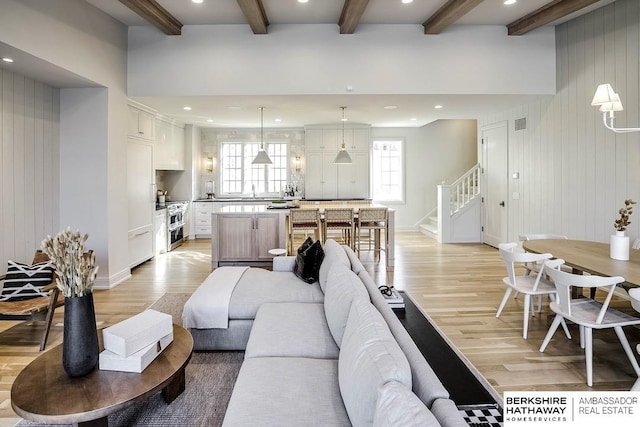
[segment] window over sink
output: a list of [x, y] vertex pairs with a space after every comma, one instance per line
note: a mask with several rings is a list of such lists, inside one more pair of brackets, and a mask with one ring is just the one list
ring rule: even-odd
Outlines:
[[278, 195], [282, 188], [287, 184], [288, 170], [288, 144], [283, 142], [265, 142], [265, 149], [274, 164], [268, 165], [251, 165], [252, 161], [260, 149], [260, 142], [221, 142], [221, 187], [223, 195], [250, 196]]

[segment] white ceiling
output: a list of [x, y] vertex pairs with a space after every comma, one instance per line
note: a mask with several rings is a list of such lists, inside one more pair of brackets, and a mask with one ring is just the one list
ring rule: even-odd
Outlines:
[[[339, 123], [341, 115], [340, 106], [346, 106], [346, 118], [353, 123], [367, 123], [377, 127], [419, 127], [438, 119], [453, 119], [476, 118], [480, 115], [501, 111], [531, 101], [532, 97], [501, 96], [421, 95], [345, 95], [286, 96], [140, 97], [134, 98], [162, 113], [187, 123], [205, 127], [260, 127], [259, 107], [264, 106], [264, 127], [298, 127], [311, 124]], [[310, 0], [305, 5], [293, 0], [262, 0], [271, 25], [286, 24], [337, 24], [345, 0]], [[156, 0], [185, 25], [198, 25], [247, 24], [236, 0], [206, 0], [200, 5], [187, 0]], [[359, 24], [409, 24], [420, 25], [444, 4], [447, 0], [418, 0], [406, 5], [399, 0], [371, 0]], [[485, 0], [455, 24], [476, 25], [505, 25], [552, 1], [550, 0], [519, 0], [515, 5], [505, 6], [502, 0]], [[91, 86], [91, 82], [62, 70], [57, 70], [40, 60], [23, 55], [22, 59], [11, 65], [11, 69], [58, 87]], [[128, 26], [149, 24], [117, 0], [85, 0]], [[557, 24], [613, 2], [614, 0], [602, 0], [551, 25]], [[0, 54], [11, 47], [0, 44]], [[183, 111], [185, 105], [192, 106], [192, 111]], [[435, 109], [434, 105], [444, 105], [443, 109]], [[384, 106], [397, 106], [386, 110]], [[9, 52], [16, 56], [20, 52]]]

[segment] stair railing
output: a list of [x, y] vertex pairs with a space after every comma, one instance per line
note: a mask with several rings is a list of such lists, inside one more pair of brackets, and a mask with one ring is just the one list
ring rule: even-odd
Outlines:
[[480, 193], [480, 169], [479, 164], [477, 164], [450, 185], [443, 185], [443, 187], [448, 187], [450, 196], [450, 214], [452, 215], [461, 209]]

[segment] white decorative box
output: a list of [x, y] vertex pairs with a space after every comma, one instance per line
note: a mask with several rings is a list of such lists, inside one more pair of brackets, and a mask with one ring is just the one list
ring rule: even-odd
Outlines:
[[150, 309], [104, 329], [103, 336], [104, 349], [123, 357], [128, 357], [144, 348], [156, 343], [162, 338], [173, 333], [172, 316]]
[[144, 348], [128, 357], [123, 357], [108, 350], [102, 351], [99, 356], [99, 370], [106, 370], [141, 373], [173, 340], [173, 332], [170, 333], [158, 341]]

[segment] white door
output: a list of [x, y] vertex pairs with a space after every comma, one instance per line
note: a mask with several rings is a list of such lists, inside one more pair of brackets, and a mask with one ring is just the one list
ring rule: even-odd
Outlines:
[[482, 128], [482, 154], [483, 184], [482, 189], [483, 203], [482, 207], [483, 229], [483, 242], [492, 246], [497, 247], [499, 243], [506, 242], [508, 237], [508, 125], [506, 121]]

